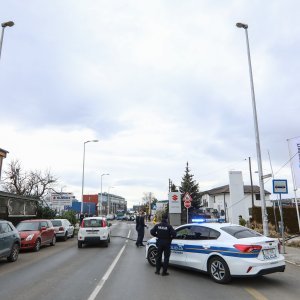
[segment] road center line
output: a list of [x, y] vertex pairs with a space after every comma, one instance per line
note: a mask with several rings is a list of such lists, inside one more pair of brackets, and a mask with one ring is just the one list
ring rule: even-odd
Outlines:
[[116, 257], [106, 272], [97, 285], [94, 290], [89, 297], [88, 300], [94, 300], [97, 296], [98, 294], [101, 290], [104, 284], [107, 280], [115, 267], [122, 254], [125, 249], [126, 245], [128, 241], [129, 235], [130, 237], [131, 230], [130, 230], [127, 237], [126, 243], [121, 249]]
[[257, 300], [268, 300], [268, 298], [267, 298], [259, 292], [256, 290], [252, 288], [245, 288], [245, 290]]

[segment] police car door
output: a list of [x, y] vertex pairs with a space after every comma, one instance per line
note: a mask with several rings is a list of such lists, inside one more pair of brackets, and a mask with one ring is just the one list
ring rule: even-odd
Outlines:
[[187, 266], [201, 270], [204, 270], [206, 265], [208, 256], [212, 252], [212, 247], [216, 244], [216, 240], [220, 234], [219, 232], [210, 228], [204, 226], [194, 225], [191, 227], [192, 235], [191, 233], [192, 240], [188, 247], [186, 247], [187, 255]]
[[186, 226], [176, 229], [176, 238], [172, 240], [171, 246], [171, 250], [170, 263], [173, 264], [184, 266], [186, 265], [186, 254], [185, 247], [187, 242], [187, 238], [190, 234], [190, 226]]

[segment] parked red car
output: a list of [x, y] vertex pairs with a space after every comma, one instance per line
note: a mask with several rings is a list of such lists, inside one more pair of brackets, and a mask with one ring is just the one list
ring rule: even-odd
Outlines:
[[32, 249], [39, 252], [41, 246], [48, 244], [54, 246], [56, 242], [56, 236], [54, 228], [50, 220], [40, 219], [30, 220], [21, 221], [16, 227], [19, 232], [21, 239], [21, 249]]

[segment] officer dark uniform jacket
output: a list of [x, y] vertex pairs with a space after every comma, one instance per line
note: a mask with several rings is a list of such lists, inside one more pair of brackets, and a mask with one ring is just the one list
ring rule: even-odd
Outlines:
[[[169, 275], [167, 271], [168, 267], [170, 254], [171, 252], [170, 248], [172, 239], [176, 237], [176, 232], [171, 225], [169, 225], [167, 221], [167, 217], [163, 217], [162, 222], [157, 224], [152, 228], [150, 232], [153, 236], [157, 237], [157, 241], [156, 243], [157, 247], [156, 268], [156, 274], [160, 274], [160, 270], [162, 266], [163, 267], [163, 271], [162, 276]], [[164, 259], [163, 266], [161, 262], [162, 260], [162, 255], [164, 252]]]

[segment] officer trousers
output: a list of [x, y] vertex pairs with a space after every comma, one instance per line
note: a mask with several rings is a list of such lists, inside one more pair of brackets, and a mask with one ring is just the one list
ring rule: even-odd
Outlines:
[[[156, 271], [159, 272], [160, 272], [161, 267], [163, 267], [163, 273], [166, 273], [168, 268], [169, 262], [170, 252], [171, 254], [170, 247], [170, 241], [160, 240], [158, 241], [157, 242], [157, 247], [156, 266]], [[162, 264], [162, 254], [164, 254], [164, 261], [162, 266]]]
[[139, 246], [143, 245], [143, 241], [144, 235], [145, 230], [144, 227], [140, 226], [137, 229], [138, 236], [137, 238], [136, 245]]

